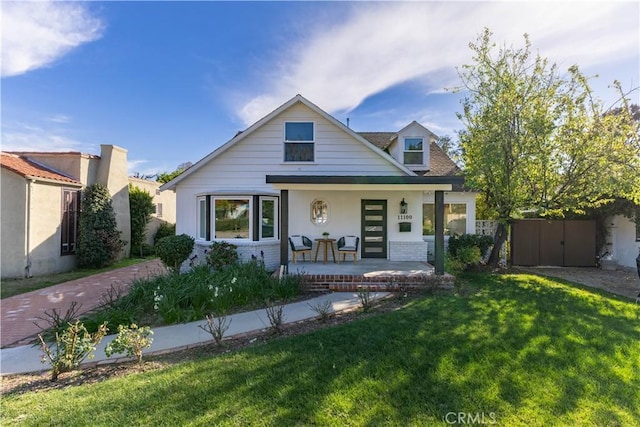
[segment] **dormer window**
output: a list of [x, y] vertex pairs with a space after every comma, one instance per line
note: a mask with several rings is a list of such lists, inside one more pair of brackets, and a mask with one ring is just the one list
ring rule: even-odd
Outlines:
[[404, 139], [404, 165], [423, 165], [424, 161], [423, 138], [419, 137], [408, 137]]
[[314, 122], [285, 122], [284, 162], [314, 162]]

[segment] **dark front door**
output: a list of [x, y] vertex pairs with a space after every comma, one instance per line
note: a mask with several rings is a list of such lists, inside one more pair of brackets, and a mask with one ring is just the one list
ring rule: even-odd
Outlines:
[[361, 200], [361, 228], [362, 243], [361, 258], [387, 258], [387, 200]]

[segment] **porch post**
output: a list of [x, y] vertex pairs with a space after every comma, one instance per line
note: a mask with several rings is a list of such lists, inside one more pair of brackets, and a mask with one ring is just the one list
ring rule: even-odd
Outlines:
[[281, 190], [280, 199], [280, 265], [288, 266], [288, 239], [289, 235], [288, 226], [289, 218], [288, 220], [289, 213], [288, 190]]
[[435, 191], [435, 271], [436, 275], [444, 275], [444, 199], [444, 191]]

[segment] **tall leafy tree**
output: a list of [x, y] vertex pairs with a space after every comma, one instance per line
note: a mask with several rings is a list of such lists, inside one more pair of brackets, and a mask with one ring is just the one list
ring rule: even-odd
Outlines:
[[157, 182], [164, 184], [170, 181], [192, 166], [192, 162], [186, 162], [179, 165], [175, 171], [169, 172], [162, 172], [157, 175]]
[[527, 211], [543, 216], [558, 216], [607, 203], [615, 195], [622, 194], [633, 199], [638, 197], [639, 164], [638, 135], [625, 97], [621, 95], [622, 108], [620, 114], [606, 114], [601, 101], [595, 98], [584, 75], [574, 66], [561, 75], [556, 64], [532, 53], [529, 38], [524, 34], [524, 47], [497, 47], [489, 30], [485, 29], [476, 42], [469, 45], [473, 53], [473, 64], [465, 65], [459, 70], [463, 90], [468, 91], [462, 102], [463, 111], [457, 115], [467, 128], [459, 133], [467, 182], [484, 193], [488, 206], [495, 210], [500, 221], [489, 263], [498, 263], [500, 249], [506, 239], [508, 221]]
[[133, 255], [134, 251], [138, 251], [139, 255], [143, 257], [143, 246], [145, 242], [146, 234], [146, 225], [150, 222], [152, 213], [156, 210], [153, 202], [153, 198], [149, 192], [145, 190], [130, 184], [129, 189], [130, 216], [131, 232], [131, 254]]
[[106, 186], [102, 184], [94, 184], [84, 189], [79, 224], [78, 246], [76, 252], [76, 259], [80, 267], [99, 268], [113, 264], [119, 257], [125, 242], [120, 238], [121, 233], [117, 228], [117, 224], [110, 194]]

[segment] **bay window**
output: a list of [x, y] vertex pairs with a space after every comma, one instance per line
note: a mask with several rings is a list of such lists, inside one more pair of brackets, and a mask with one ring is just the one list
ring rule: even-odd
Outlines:
[[209, 241], [218, 239], [227, 240], [235, 239], [254, 240], [278, 239], [277, 197], [261, 196], [224, 196], [208, 195], [197, 197], [197, 239]]

